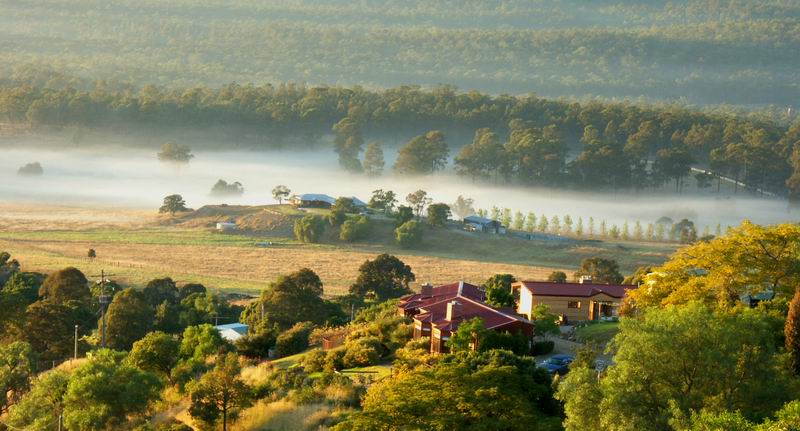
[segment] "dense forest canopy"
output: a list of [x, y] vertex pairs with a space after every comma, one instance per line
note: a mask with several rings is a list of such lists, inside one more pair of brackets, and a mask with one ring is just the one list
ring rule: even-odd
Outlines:
[[435, 85], [443, 83], [495, 93], [619, 97], [683, 100], [703, 104], [730, 103], [750, 106], [770, 104], [790, 105], [799, 100], [800, 3], [786, 0], [690, 0], [674, 1], [612, 0], [588, 2], [573, 0], [446, 1], [442, 2], [379, 0], [357, 2], [296, 0], [273, 2], [201, 0], [138, 1], [52, 0], [36, 2], [23, 1], [6, 4], [0, 20], [0, 49], [6, 73], [21, 65], [46, 65], [71, 75], [174, 86], [219, 85], [231, 82], [263, 84], [284, 81], [389, 87], [407, 84]]

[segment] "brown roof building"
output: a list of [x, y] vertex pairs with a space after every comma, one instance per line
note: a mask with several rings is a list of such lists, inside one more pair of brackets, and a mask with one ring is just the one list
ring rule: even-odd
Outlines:
[[521, 332], [531, 338], [533, 333], [533, 323], [509, 310], [499, 309], [485, 304], [485, 292], [477, 286], [462, 282], [435, 287], [428, 285], [422, 287], [421, 292], [401, 298], [398, 308], [399, 314], [412, 318], [414, 323], [414, 338], [431, 337], [431, 352], [444, 353], [448, 351], [446, 342], [462, 322], [477, 317], [482, 319], [487, 329], [516, 333]]
[[598, 320], [604, 317], [617, 317], [617, 310], [628, 290], [638, 287], [633, 285], [596, 284], [588, 280], [577, 283], [562, 283], [531, 281], [516, 282], [512, 285], [512, 289], [519, 289], [519, 300], [516, 312], [531, 319], [534, 306], [544, 304], [549, 306], [551, 313], [562, 316], [568, 321], [574, 322], [579, 321]]

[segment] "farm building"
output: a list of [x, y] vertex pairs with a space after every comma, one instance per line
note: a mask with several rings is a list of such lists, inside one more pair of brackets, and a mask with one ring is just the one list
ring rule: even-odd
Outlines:
[[475, 215], [464, 217], [463, 221], [470, 230], [472, 230], [496, 234], [506, 234], [506, 227], [502, 225], [499, 221], [485, 218]]
[[517, 313], [531, 318], [535, 306], [541, 304], [549, 305], [551, 313], [561, 316], [566, 322], [588, 321], [614, 317], [618, 315], [617, 311], [628, 290], [637, 287], [632, 285], [594, 284], [589, 279], [576, 283], [563, 283], [532, 281], [517, 282], [512, 284], [512, 289], [519, 290], [519, 298]]
[[248, 331], [248, 325], [239, 323], [233, 323], [231, 324], [217, 325], [215, 327], [223, 338], [231, 342], [234, 342], [243, 337], [247, 335]]
[[444, 353], [448, 351], [447, 342], [452, 334], [456, 332], [460, 323], [476, 317], [483, 319], [486, 328], [498, 331], [507, 331], [511, 333], [522, 333], [529, 337], [533, 336], [533, 322], [514, 314], [513, 310], [503, 310], [484, 304], [485, 294], [481, 288], [464, 282], [460, 282], [436, 287], [428, 285], [422, 287], [421, 292], [401, 298], [398, 308], [398, 313], [412, 318], [414, 323], [414, 338], [431, 337], [430, 351], [436, 353]]

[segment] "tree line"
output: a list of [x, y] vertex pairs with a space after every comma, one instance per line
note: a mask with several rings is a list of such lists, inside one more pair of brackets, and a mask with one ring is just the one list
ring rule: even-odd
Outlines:
[[[463, 93], [445, 85], [426, 90], [413, 85], [378, 91], [368, 91], [358, 87], [311, 87], [289, 84], [259, 86], [232, 84], [216, 88], [203, 87], [170, 89], [146, 86], [139, 90], [109, 88], [100, 80], [85, 88], [36, 86], [21, 82], [0, 87], [0, 118], [12, 123], [27, 122], [33, 126], [128, 129], [136, 126], [218, 128], [229, 131], [237, 141], [262, 146], [308, 145], [333, 132], [335, 149], [345, 169], [379, 175], [386, 163], [380, 143], [371, 142], [364, 154], [366, 137], [393, 137], [399, 141], [417, 134], [403, 145], [392, 168], [400, 174], [427, 174], [447, 167], [452, 145], [457, 171], [471, 178], [489, 178], [526, 184], [618, 189], [656, 187], [672, 181], [680, 192], [693, 166], [701, 169], [694, 174], [699, 187], [719, 187], [723, 181], [758, 192], [764, 191], [784, 195], [797, 189], [798, 147], [800, 123], [788, 127], [762, 118], [716, 113], [703, 113], [676, 106], [642, 106], [628, 103], [572, 102], [528, 96], [492, 96], [474, 91]], [[474, 135], [472, 143], [452, 142], [452, 136]]]

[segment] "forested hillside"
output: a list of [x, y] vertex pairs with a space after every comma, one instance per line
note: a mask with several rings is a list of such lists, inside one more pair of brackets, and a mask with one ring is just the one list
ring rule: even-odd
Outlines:
[[5, 2], [0, 19], [0, 52], [7, 75], [23, 66], [49, 67], [79, 76], [175, 86], [216, 85], [231, 83], [301, 82], [386, 87], [408, 84], [435, 85], [441, 83], [493, 93], [619, 97], [683, 100], [701, 104], [730, 103], [750, 106], [768, 104], [791, 105], [800, 100], [800, 3], [786, 0], [682, 0], [670, 2], [635, 0], [578, 1], [422, 1], [378, 0], [354, 2], [342, 0], [294, 0], [275, 2], [200, 0], [138, 1], [50, 0]]

